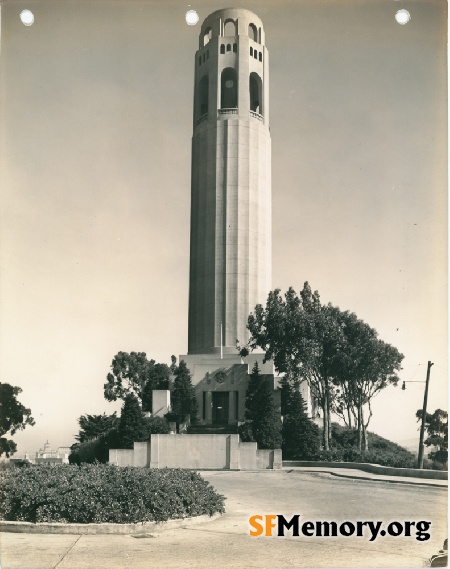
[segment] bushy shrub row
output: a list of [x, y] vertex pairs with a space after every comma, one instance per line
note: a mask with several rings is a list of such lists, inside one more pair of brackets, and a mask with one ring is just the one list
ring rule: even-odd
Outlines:
[[388, 450], [373, 449], [366, 452], [360, 452], [355, 448], [335, 448], [328, 451], [321, 450], [317, 453], [313, 460], [331, 462], [345, 462], [368, 463], [400, 468], [417, 468], [417, 461], [413, 454], [407, 451], [398, 454], [394, 451]]
[[347, 428], [333, 422], [332, 427], [332, 436], [331, 440], [332, 448], [328, 451], [321, 450], [317, 452], [313, 459], [318, 461], [339, 462], [348, 462], [369, 463], [400, 468], [417, 468], [417, 460], [414, 454], [399, 445], [373, 433], [367, 433], [369, 445], [369, 450], [364, 452], [359, 452], [357, 447], [358, 439], [358, 434], [357, 430]]
[[12, 521], [74, 523], [136, 523], [150, 521], [158, 522], [205, 514], [224, 513], [224, 497], [216, 492], [213, 487], [196, 472], [183, 469], [155, 469], [127, 467], [123, 468], [96, 463], [80, 465], [49, 465], [29, 466], [18, 469], [10, 469], [0, 474], [0, 518]]
[[109, 449], [114, 448], [133, 448], [133, 443], [149, 440], [151, 434], [165, 434], [169, 433], [169, 426], [167, 420], [161, 417], [152, 417], [148, 418], [142, 418], [139, 427], [139, 431], [134, 433], [132, 437], [124, 436], [119, 427], [111, 429], [106, 433], [95, 439], [72, 445], [69, 460], [71, 464], [92, 463], [96, 461], [103, 463], [107, 463], [109, 458]]

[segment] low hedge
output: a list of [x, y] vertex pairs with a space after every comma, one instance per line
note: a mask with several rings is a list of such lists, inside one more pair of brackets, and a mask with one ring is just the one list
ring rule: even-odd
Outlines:
[[47, 465], [27, 466], [20, 469], [10, 469], [0, 474], [0, 518], [9, 521], [74, 523], [136, 523], [149, 521], [160, 522], [205, 514], [224, 513], [224, 497], [216, 492], [213, 487], [196, 472], [183, 469], [154, 469], [127, 467], [99, 464], [84, 464], [80, 465]]
[[335, 449], [326, 450], [321, 450], [314, 456], [314, 460], [330, 462], [345, 462], [368, 463], [399, 468], [417, 468], [417, 460], [412, 453], [406, 452], [397, 454], [389, 450], [373, 449], [366, 452], [360, 452], [356, 449]]

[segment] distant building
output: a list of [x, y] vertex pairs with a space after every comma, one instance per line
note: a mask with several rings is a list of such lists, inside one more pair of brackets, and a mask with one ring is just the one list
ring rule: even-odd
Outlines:
[[51, 449], [48, 439], [43, 448], [36, 452], [36, 456], [33, 462], [37, 464], [45, 463], [64, 464], [68, 464], [69, 462], [70, 446], [59, 447], [55, 450]]

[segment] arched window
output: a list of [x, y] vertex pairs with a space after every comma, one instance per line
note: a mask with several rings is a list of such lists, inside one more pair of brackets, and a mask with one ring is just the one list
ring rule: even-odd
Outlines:
[[250, 56], [253, 56], [253, 47], [250, 47]]
[[237, 53], [237, 45], [235, 42], [233, 45], [233, 52], [236, 53]]
[[262, 62], [262, 52], [259, 52], [259, 61]]
[[210, 28], [208, 28], [205, 32], [203, 36], [203, 46], [205, 46], [208, 44], [212, 37], [212, 29]]
[[230, 19], [229, 19], [225, 21], [224, 28], [224, 36], [235, 36], [236, 34], [236, 26], [234, 20]]
[[227, 52], [230, 52], [231, 50], [231, 44], [227, 44], [227, 49], [226, 47]]
[[225, 54], [225, 46], [223, 43], [220, 47], [220, 52], [221, 54]]
[[198, 105], [197, 112], [197, 119], [204, 115], [208, 113], [209, 101], [209, 80], [208, 75], [204, 75], [201, 79], [198, 85], [197, 96]]
[[249, 24], [248, 30], [248, 34], [250, 38], [256, 42], [258, 41], [258, 32], [256, 26], [253, 24]]
[[254, 58], [257, 59], [258, 55], [258, 51], [256, 50], [254, 50]]
[[263, 113], [262, 87], [262, 83], [261, 79], [257, 73], [251, 72], [249, 80], [250, 102], [250, 110], [254, 112], [258, 113], [262, 115]]
[[222, 71], [221, 80], [221, 109], [230, 108], [237, 108], [237, 74], [235, 69], [231, 68], [226, 68]]

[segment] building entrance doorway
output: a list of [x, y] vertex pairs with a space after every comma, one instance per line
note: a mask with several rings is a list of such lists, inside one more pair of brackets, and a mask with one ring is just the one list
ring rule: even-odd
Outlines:
[[224, 425], [228, 424], [229, 412], [229, 392], [212, 392], [212, 425]]

